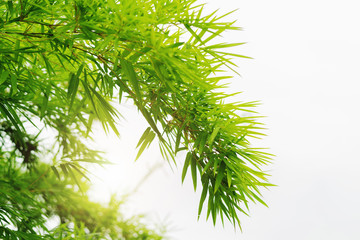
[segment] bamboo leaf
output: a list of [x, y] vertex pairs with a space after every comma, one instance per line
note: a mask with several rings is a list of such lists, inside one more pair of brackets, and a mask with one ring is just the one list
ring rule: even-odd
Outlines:
[[190, 162], [192, 158], [192, 153], [189, 151], [186, 156], [182, 172], [182, 181], [183, 183], [187, 172], [187, 170], [190, 164]]
[[211, 145], [212, 145], [213, 142], [219, 131], [221, 127], [220, 126], [216, 126], [210, 136], [208, 140], [208, 144]]
[[87, 174], [85, 174], [78, 168], [79, 167], [74, 164], [70, 163], [68, 164], [73, 168], [78, 172], [80, 172], [78, 173], [90, 182], [91, 180], [85, 175]]
[[13, 73], [10, 78], [11, 82], [11, 91], [10, 95], [13, 96], [17, 93], [17, 79], [15, 75]]
[[191, 159], [191, 169], [192, 177], [194, 188], [195, 192], [196, 191], [197, 183], [197, 174], [196, 165], [197, 167], [196, 157], [192, 156]]
[[7, 70], [3, 70], [1, 73], [0, 78], [0, 85], [2, 85], [7, 79], [9, 75], [9, 72]]
[[216, 176], [216, 179], [214, 188], [214, 192], [215, 194], [218, 189], [223, 179], [225, 174], [225, 170], [226, 166], [224, 162], [221, 162], [220, 165], [218, 172]]
[[162, 136], [153, 119], [148, 111], [144, 108], [140, 108], [143, 115], [151, 127], [157, 134], [157, 135], [161, 141], [165, 141], [164, 140]]
[[121, 65], [126, 77], [128, 78], [134, 90], [136, 95], [136, 99], [138, 100], [141, 105], [142, 103], [142, 98], [139, 85], [138, 79], [137, 79], [135, 71], [132, 64], [128, 61], [124, 59], [121, 59]]
[[230, 188], [232, 181], [232, 175], [231, 171], [227, 170], [226, 174], [227, 178], [228, 186]]
[[138, 144], [137, 144], [136, 148], [138, 148], [140, 145], [146, 138], [150, 132], [151, 128], [149, 126], [144, 132], [139, 140]]
[[21, 121], [16, 113], [12, 108], [11, 106], [7, 104], [2, 104], [0, 101], [0, 113], [1, 111], [3, 115], [10, 120], [10, 121], [19, 132], [21, 132], [25, 131], [24, 127]]
[[154, 132], [150, 131], [149, 130], [149, 135], [148, 133], [142, 144], [135, 159], [135, 161], [139, 158], [145, 149], [145, 148], [149, 146], [154, 139], [156, 135]]
[[209, 179], [204, 177], [203, 188], [200, 199], [198, 210], [198, 218], [199, 220], [200, 216], [203, 206], [203, 204], [206, 198], [208, 191]]
[[215, 44], [208, 46], [206, 46], [205, 49], [213, 49], [226, 48], [239, 46], [245, 44], [244, 42], [240, 43], [230, 43], [232, 44], [226, 43]]
[[196, 34], [194, 30], [191, 29], [190, 25], [185, 23], [184, 25], [185, 27], [191, 34], [196, 40], [203, 44], [204, 44], [201, 38]]
[[67, 169], [70, 174], [70, 176], [74, 181], [79, 188], [80, 192], [82, 192], [84, 195], [84, 193], [80, 184], [76, 176], [72, 170], [71, 167], [74, 167], [69, 164], [67, 164]]
[[62, 170], [65, 174], [67, 177], [68, 175], [67, 165], [65, 164], [61, 164], [59, 165]]
[[58, 179], [60, 180], [60, 176], [58, 171], [55, 166], [51, 166], [51, 168], [55, 174]]
[[79, 82], [80, 81], [79, 77], [81, 73], [83, 68], [84, 68], [84, 64], [82, 64], [79, 68], [76, 74], [70, 73], [69, 78], [69, 83], [68, 87], [67, 96], [70, 102], [69, 109], [70, 110], [73, 104], [74, 100], [75, 99], [78, 88]]
[[48, 86], [47, 86], [43, 96], [43, 99], [41, 107], [40, 119], [42, 119], [45, 115], [46, 109], [47, 111], [49, 97], [51, 88], [51, 86], [49, 83]]

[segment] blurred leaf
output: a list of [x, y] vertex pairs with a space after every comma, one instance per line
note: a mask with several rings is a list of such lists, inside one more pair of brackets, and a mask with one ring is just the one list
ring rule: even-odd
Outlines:
[[57, 170], [55, 166], [51, 166], [51, 168], [58, 179], [60, 180], [60, 176], [58, 171]]

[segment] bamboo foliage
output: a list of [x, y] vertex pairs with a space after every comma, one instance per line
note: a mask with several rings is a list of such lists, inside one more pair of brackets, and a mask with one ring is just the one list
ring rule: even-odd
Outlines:
[[[74, 171], [86, 177], [85, 169], [80, 162], [103, 163], [101, 155], [93, 149], [88, 148], [82, 139], [91, 138], [92, 125], [94, 121], [100, 121], [105, 131], [111, 130], [119, 134], [116, 123], [120, 116], [113, 101], [121, 102], [125, 99], [131, 99], [149, 125], [138, 143], [139, 155], [157, 138], [164, 158], [178, 163], [183, 161], [174, 157], [181, 151], [187, 152], [183, 168], [182, 180], [190, 173], [196, 190], [197, 182], [201, 183], [202, 191], [199, 206], [199, 216], [207, 201], [207, 217], [211, 216], [215, 225], [217, 217], [229, 219], [232, 223], [240, 226], [239, 213], [247, 213], [248, 201], [264, 203], [258, 188], [271, 186], [261, 168], [270, 161], [270, 155], [250, 145], [250, 139], [262, 137], [261, 127], [254, 109], [256, 102], [228, 102], [228, 98], [234, 95], [222, 92], [220, 82], [230, 76], [218, 76], [221, 67], [226, 66], [231, 70], [237, 66], [230, 59], [246, 57], [229, 50], [244, 43], [219, 43], [220, 36], [224, 31], [240, 29], [231, 22], [224, 22], [223, 18], [228, 14], [218, 16], [216, 12], [207, 15], [203, 14], [203, 7], [193, 0], [20, 0], [0, 2], [0, 111], [2, 122], [7, 122], [20, 135], [25, 133], [24, 122], [33, 123], [35, 127], [55, 130], [57, 134], [52, 153], [53, 164], [51, 168], [58, 177], [64, 174], [76, 179]], [[242, 116], [244, 112], [253, 112], [252, 116]]]

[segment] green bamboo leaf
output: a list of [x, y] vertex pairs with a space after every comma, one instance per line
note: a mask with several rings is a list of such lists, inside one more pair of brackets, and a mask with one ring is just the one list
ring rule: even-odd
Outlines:
[[76, 176], [72, 170], [71, 167], [73, 167], [72, 165], [68, 164], [67, 165], [67, 169], [70, 174], [70, 176], [74, 181], [79, 188], [80, 192], [84, 193], [80, 184]]
[[17, 92], [17, 79], [15, 75], [13, 74], [12, 74], [10, 79], [11, 81], [11, 91], [10, 95], [12, 96], [16, 94]]
[[139, 85], [139, 82], [136, 76], [136, 74], [133, 66], [130, 62], [125, 59], [121, 59], [121, 65], [125, 75], [129, 80], [135, 92], [136, 96], [136, 100], [138, 100], [141, 105], [142, 103], [142, 98]]
[[17, 114], [9, 104], [2, 104], [0, 101], [0, 111], [4, 116], [5, 117], [9, 119], [10, 121], [19, 132], [24, 132], [25, 130], [24, 126], [23, 126], [22, 122], [19, 118]]
[[202, 154], [206, 144], [207, 136], [205, 132], [203, 134], [202, 132], [199, 136], [200, 139], [198, 148], [199, 154], [200, 155]]
[[265, 206], [268, 207], [268, 205], [258, 196], [254, 193], [252, 191], [252, 196], [259, 202]]
[[226, 174], [227, 178], [228, 186], [230, 188], [232, 181], [232, 175], [231, 171], [227, 170]]
[[179, 42], [172, 44], [165, 47], [166, 48], [178, 48], [178, 47], [183, 45], [184, 44], [186, 43], [184, 42]]
[[[86, 96], [90, 99], [91, 103], [96, 114], [97, 115], [98, 115], [97, 110], [97, 108], [94, 100], [92, 95], [90, 91], [90, 87], [87, 81], [86, 80], [86, 79], [82, 81], [82, 84], [84, 88]], [[85, 75], [86, 77], [86, 74]]]
[[213, 200], [214, 202], [214, 196], [211, 190], [209, 190], [208, 205], [206, 220], [208, 220], [209, 217], [211, 212], [214, 207]]
[[213, 160], [212, 162], [209, 158], [209, 160], [206, 164], [201, 173], [201, 175], [205, 175], [203, 174], [207, 172], [206, 171], [213, 165]]
[[7, 8], [10, 14], [10, 16], [14, 15], [14, 13], [13, 2], [11, 1], [7, 1], [8, 8], [7, 6]]
[[145, 148], [149, 146], [154, 139], [156, 135], [153, 131], [149, 131], [149, 133], [143, 142], [140, 148], [139, 149], [138, 153], [135, 159], [135, 161], [139, 158], [145, 149]]
[[139, 58], [151, 50], [153, 49], [150, 47], [145, 47], [136, 52], [128, 58], [130, 62], [135, 62], [139, 60]]
[[51, 73], [55, 73], [55, 72], [51, 64], [48, 59], [45, 55], [41, 55], [44, 61], [46, 69], [47, 74], [48, 74], [50, 77]]
[[162, 64], [158, 61], [153, 59], [152, 61], [151, 61], [155, 71], [158, 77], [161, 82], [172, 90], [172, 92], [176, 92], [176, 90], [173, 85], [171, 81], [168, 81], [164, 74], [166, 70]]
[[68, 174], [67, 165], [65, 164], [60, 164], [60, 167], [66, 176], [68, 176]]
[[151, 127], [156, 133], [158, 137], [161, 140], [159, 141], [164, 141], [164, 140], [162, 136], [153, 119], [150, 114], [145, 108], [141, 107], [139, 107], [141, 111], [141, 112]]
[[201, 195], [201, 196], [198, 209], [198, 220], [200, 217], [200, 215], [202, 211], [204, 201], [205, 201], [208, 191], [209, 179], [205, 177], [204, 176], [203, 188]]
[[211, 146], [220, 129], [221, 128], [220, 126], [216, 126], [210, 136], [208, 140], [208, 144]]
[[220, 36], [221, 33], [225, 31], [225, 29], [218, 29], [217, 31], [212, 34], [204, 40], [203, 39], [203, 44], [205, 44], [216, 37]]
[[186, 122], [183, 122], [181, 126], [178, 130], [176, 137], [175, 144], [175, 154], [180, 151], [180, 148], [179, 148], [182, 135], [183, 131], [184, 130], [186, 126]]
[[78, 168], [81, 166], [78, 165], [77, 167], [75, 164], [71, 163], [68, 164], [73, 168], [78, 172], [79, 172], [80, 176], [81, 175], [90, 182], [92, 181], [85, 175], [87, 174], [85, 174]]
[[217, 217], [217, 214], [219, 209], [218, 205], [219, 207], [219, 201], [218, 196], [220, 195], [216, 194], [214, 196], [214, 200], [213, 207], [211, 209], [211, 214], [213, 222], [214, 227], [215, 226]]
[[45, 91], [44, 92], [43, 99], [41, 107], [40, 119], [42, 119], [45, 115], [48, 105], [48, 102], [51, 88], [51, 84], [47, 84], [49, 85], [47, 86]]
[[60, 176], [58, 171], [55, 166], [51, 166], [51, 168], [55, 174], [58, 179], [60, 180]]
[[114, 123], [115, 122], [114, 117], [118, 117], [117, 112], [110, 104], [107, 100], [105, 100], [103, 96], [90, 86], [87, 86], [93, 93], [95, 95], [97, 100], [101, 107], [96, 110], [98, 110], [97, 113], [98, 117], [103, 120], [102, 122], [104, 127], [105, 129], [106, 130], [105, 126], [108, 126], [105, 124], [109, 124], [112, 129], [117, 136], [119, 136], [120, 135]]
[[67, 94], [67, 98], [68, 98], [70, 102], [69, 109], [70, 110], [73, 104], [76, 94], [78, 87], [79, 82], [79, 78], [74, 77], [77, 75], [70, 73], [69, 76], [69, 82]]
[[190, 25], [185, 23], [184, 25], [186, 29], [190, 32], [193, 37], [202, 44], [204, 44], [202, 40], [195, 32], [190, 26]]
[[1, 73], [0, 78], [0, 85], [2, 85], [7, 79], [9, 75], [9, 72], [7, 70], [3, 70]]
[[148, 127], [144, 132], [139, 140], [138, 144], [137, 144], [136, 148], [138, 148], [140, 145], [146, 138], [150, 132], [151, 128], [152, 127]]
[[196, 191], [197, 183], [197, 172], [196, 168], [197, 164], [197, 161], [195, 156], [192, 156], [191, 159], [191, 169], [192, 177], [194, 188], [195, 192]]
[[241, 42], [243, 43], [225, 43], [215, 44], [208, 46], [205, 47], [205, 49], [213, 49], [226, 48], [239, 46], [245, 44], [245, 42]]
[[182, 181], [183, 183], [187, 172], [187, 170], [190, 164], [190, 162], [192, 158], [192, 153], [189, 151], [186, 156], [182, 172]]
[[217, 173], [216, 178], [214, 189], [214, 192], [215, 194], [218, 189], [223, 179], [225, 174], [225, 170], [226, 166], [224, 162], [221, 162], [220, 165], [219, 169]]

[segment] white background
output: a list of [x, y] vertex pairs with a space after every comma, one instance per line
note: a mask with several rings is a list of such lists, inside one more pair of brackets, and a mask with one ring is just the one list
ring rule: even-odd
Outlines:
[[[269, 208], [252, 203], [249, 217], [241, 216], [243, 232], [236, 230], [228, 223], [223, 228], [220, 221], [215, 227], [203, 217], [197, 222], [197, 208], [200, 192], [194, 193], [189, 175], [182, 186], [180, 174], [184, 156], [179, 156], [178, 167], [164, 163], [156, 145], [150, 147], [137, 162], [133, 161], [136, 155], [135, 147], [140, 136], [147, 126], [144, 120], [130, 103], [121, 106], [120, 111], [126, 119], [120, 122], [121, 139], [99, 133], [95, 136], [99, 148], [107, 151], [109, 160], [117, 164], [95, 172], [102, 180], [94, 178], [95, 188], [92, 195], [96, 199], [105, 201], [111, 192], [118, 192], [119, 196], [132, 192], [138, 182], [142, 183], [130, 197], [124, 207], [125, 214], [145, 213], [149, 222], [162, 223], [169, 227], [167, 235], [170, 239], [207, 240], [229, 239], [264, 240], [333, 240], [360, 240], [360, 159], [359, 155], [360, 115], [360, 83], [360, 5], [359, 1], [304, 0], [300, 1], [278, 0], [238, 0], [208, 1], [206, 8], [212, 10], [220, 8], [220, 14], [238, 8], [228, 19], [237, 20], [237, 25], [243, 28], [242, 32], [225, 34], [225, 42], [249, 42], [236, 49], [238, 53], [250, 56], [255, 59], [238, 61], [241, 77], [232, 78], [231, 92], [242, 91], [237, 99], [241, 101], [260, 100], [263, 104], [256, 109], [267, 118], [263, 119], [268, 129], [264, 140], [254, 142], [256, 146], [269, 147], [269, 151], [276, 155], [274, 163], [267, 168], [272, 176], [269, 181], [279, 186], [262, 191]], [[144, 182], [140, 180], [154, 164], [160, 164]]]

